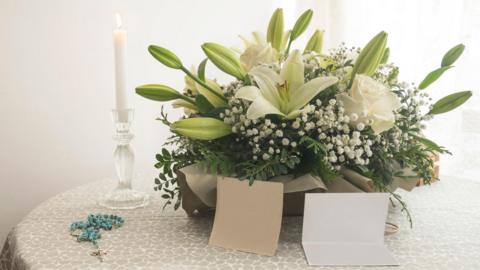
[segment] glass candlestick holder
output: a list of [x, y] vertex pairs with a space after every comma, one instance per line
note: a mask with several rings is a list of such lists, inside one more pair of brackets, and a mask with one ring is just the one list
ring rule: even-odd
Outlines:
[[116, 188], [103, 196], [99, 203], [102, 206], [112, 209], [134, 209], [148, 205], [149, 197], [146, 193], [132, 189], [132, 184], [134, 172], [134, 154], [130, 146], [130, 142], [134, 136], [130, 131], [130, 127], [134, 116], [134, 109], [126, 109], [124, 110], [112, 110], [112, 117], [115, 127], [115, 133], [113, 137], [117, 144], [114, 154], [114, 161], [118, 180], [118, 184]]

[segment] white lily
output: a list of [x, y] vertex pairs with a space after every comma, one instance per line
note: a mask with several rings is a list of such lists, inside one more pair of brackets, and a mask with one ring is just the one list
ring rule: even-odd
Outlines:
[[258, 32], [253, 32], [254, 41], [250, 41], [246, 38], [240, 35], [240, 37], [244, 43], [245, 49], [240, 55], [240, 61], [246, 70], [248, 71], [255, 66], [259, 64], [270, 64], [275, 62], [279, 60], [279, 55], [276, 49], [272, 48], [271, 44], [267, 42], [265, 36]]
[[292, 119], [301, 114], [305, 106], [318, 94], [338, 81], [337, 77], [322, 77], [316, 78], [305, 83], [304, 76], [304, 66], [302, 56], [299, 50], [295, 50], [290, 55], [284, 64], [279, 75], [274, 71], [264, 66], [258, 66], [251, 69], [249, 73], [257, 84], [259, 86], [246, 86], [239, 89], [234, 97], [252, 101], [247, 111], [247, 117], [250, 119], [256, 119], [264, 116], [268, 114], [273, 114], [280, 115], [288, 119]]

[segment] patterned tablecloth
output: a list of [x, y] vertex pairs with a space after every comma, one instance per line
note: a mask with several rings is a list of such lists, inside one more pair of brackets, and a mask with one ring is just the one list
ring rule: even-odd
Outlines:
[[[213, 218], [187, 218], [182, 211], [161, 211], [163, 203], [158, 194], [154, 194], [150, 205], [144, 209], [123, 211], [109, 211], [97, 206], [96, 202], [100, 195], [114, 186], [112, 181], [101, 181], [82, 186], [58, 195], [41, 204], [10, 232], [0, 257], [0, 269], [182, 269], [293, 269], [314, 268], [307, 265], [301, 245], [301, 217], [284, 217], [278, 250], [275, 257], [268, 257], [207, 246]], [[404, 216], [398, 213], [390, 217], [402, 227], [397, 234], [386, 237], [386, 243], [401, 265], [392, 269], [480, 269], [480, 183], [445, 176], [443, 180], [430, 186], [417, 188], [413, 192], [403, 195], [410, 206], [415, 225], [411, 230]], [[88, 254], [93, 250], [91, 243], [78, 243], [69, 235], [68, 226], [72, 221], [83, 219], [90, 213], [116, 213], [126, 218], [125, 225], [120, 229], [103, 233], [100, 246], [109, 252], [103, 263]], [[335, 270], [348, 269], [371, 269], [376, 267], [334, 267]]]

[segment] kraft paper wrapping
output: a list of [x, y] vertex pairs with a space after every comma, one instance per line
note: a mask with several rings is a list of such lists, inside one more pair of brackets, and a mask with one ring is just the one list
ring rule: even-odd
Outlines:
[[[340, 171], [341, 176], [330, 182], [326, 183], [319, 177], [307, 174], [296, 177], [292, 175], [286, 175], [273, 178], [268, 181], [273, 182], [283, 183], [284, 188], [283, 209], [283, 215], [303, 215], [304, 197], [305, 192], [313, 193], [320, 192], [345, 193], [356, 192], [374, 192], [373, 180], [362, 175], [350, 169], [342, 168]], [[186, 212], [190, 216], [207, 213], [215, 208], [216, 202], [217, 180], [222, 177], [207, 173], [197, 165], [194, 164], [183, 168], [177, 172], [178, 178], [178, 182], [182, 196], [182, 207]], [[391, 191], [401, 188], [408, 191], [412, 190], [418, 182], [418, 178], [413, 176], [416, 174], [409, 168], [401, 169], [399, 165], [395, 163], [396, 169], [402, 170], [402, 174], [408, 178], [395, 177], [389, 187]]]

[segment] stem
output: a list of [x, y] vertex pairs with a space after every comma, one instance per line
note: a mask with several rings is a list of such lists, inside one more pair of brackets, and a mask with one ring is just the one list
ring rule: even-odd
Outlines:
[[181, 99], [186, 101], [194, 105], [196, 105], [194, 101], [188, 97], [183, 95], [180, 96]]
[[289, 40], [287, 47], [285, 51], [285, 54], [287, 57], [292, 43], [293, 41], [290, 37]]
[[202, 86], [204, 87], [212, 93], [224, 101], [227, 102], [227, 99], [222, 95], [214, 90], [205, 83], [199, 79], [189, 71], [189, 70], [182, 66], [181, 69], [184, 73], [185, 72], [187, 76], [191, 77], [194, 81], [198, 83]]

